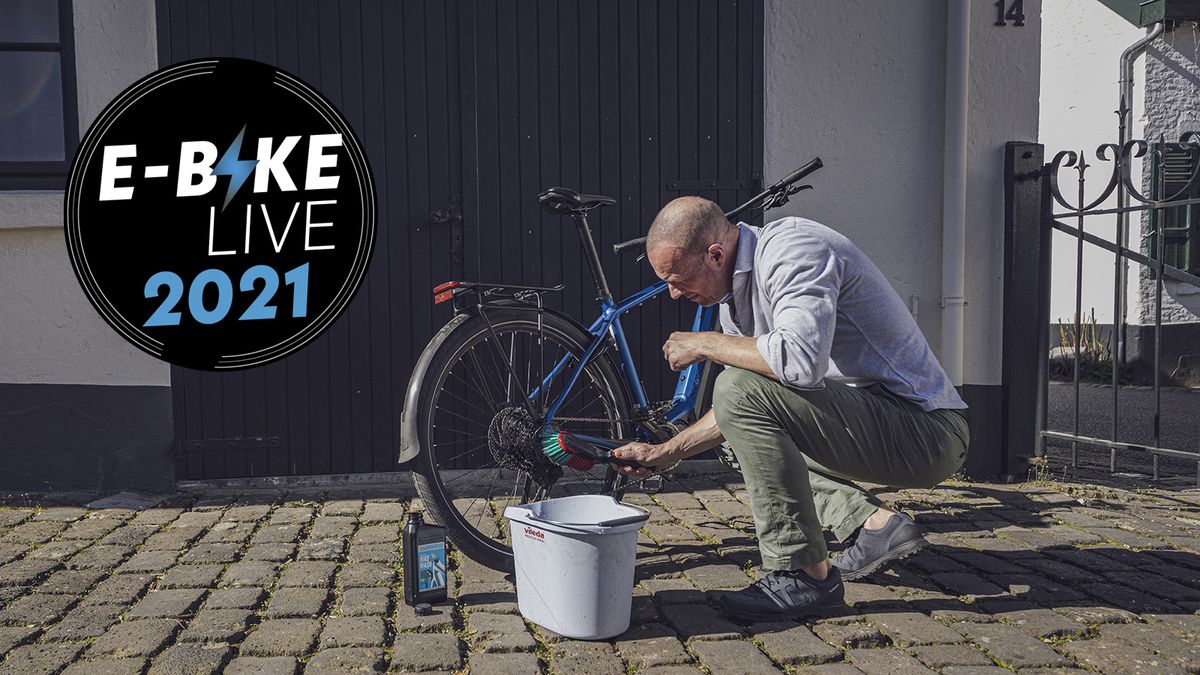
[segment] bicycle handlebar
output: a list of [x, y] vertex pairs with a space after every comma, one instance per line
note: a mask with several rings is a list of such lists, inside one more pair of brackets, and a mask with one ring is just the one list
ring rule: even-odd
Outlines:
[[727, 219], [732, 220], [745, 211], [755, 206], [768, 197], [772, 197], [779, 193], [788, 194], [790, 186], [819, 169], [823, 167], [823, 163], [819, 157], [816, 157], [809, 162], [749, 200], [731, 211], [725, 214]]
[[[770, 197], [772, 201], [781, 196], [787, 196], [799, 190], [789, 190], [791, 186], [824, 166], [820, 157], [815, 157], [806, 164], [785, 177], [746, 202], [731, 211], [725, 213], [726, 219], [732, 220], [749, 209], [758, 206], [763, 206], [765, 210], [781, 204], [767, 203], [762, 203]], [[646, 242], [645, 236], [612, 245], [614, 253], [620, 254], [630, 249], [643, 248]]]
[[629, 249], [633, 248], [644, 247], [647, 237], [643, 236], [638, 238], [618, 243], [613, 245], [613, 250], [615, 254], [620, 254]]

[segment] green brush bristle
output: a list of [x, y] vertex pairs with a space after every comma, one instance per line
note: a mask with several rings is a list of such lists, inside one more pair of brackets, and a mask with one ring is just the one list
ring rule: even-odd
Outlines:
[[573, 456], [562, 448], [559, 443], [557, 430], [552, 427], [545, 427], [541, 433], [541, 438], [542, 450], [546, 457], [558, 466], [566, 466]]

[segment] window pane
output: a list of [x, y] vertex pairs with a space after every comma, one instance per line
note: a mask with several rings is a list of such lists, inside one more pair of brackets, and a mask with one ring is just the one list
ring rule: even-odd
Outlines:
[[58, 42], [58, 0], [0, 0], [0, 42]]
[[60, 161], [65, 159], [65, 147], [60, 55], [52, 52], [0, 52], [0, 92], [5, 92], [0, 98], [0, 161]]

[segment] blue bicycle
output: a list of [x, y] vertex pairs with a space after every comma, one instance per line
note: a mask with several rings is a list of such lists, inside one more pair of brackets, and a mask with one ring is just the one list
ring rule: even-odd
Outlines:
[[[496, 570], [511, 570], [513, 560], [501, 514], [506, 505], [574, 494], [623, 494], [628, 479], [592, 452], [567, 453], [548, 448], [546, 439], [562, 429], [593, 447], [616, 447], [627, 439], [663, 443], [708, 410], [706, 381], [712, 371], [708, 362], [693, 364], [682, 371], [672, 399], [658, 403], [648, 400], [622, 327], [621, 316], [668, 291], [662, 280], [618, 302], [610, 291], [587, 219], [588, 212], [615, 203], [612, 197], [579, 194], [566, 188], [550, 188], [537, 197], [544, 210], [570, 217], [576, 226], [598, 294], [601, 314], [587, 327], [562, 312], [545, 306], [544, 297], [565, 288], [453, 281], [434, 288], [434, 303], [452, 302], [455, 314], [424, 349], [411, 375], [402, 416], [400, 462], [414, 459], [413, 478], [430, 520], [445, 526], [452, 541], [469, 557]], [[795, 184], [822, 166], [818, 157], [725, 215], [731, 220], [782, 206], [791, 196], [810, 186]], [[691, 331], [710, 331], [717, 326], [715, 307], [697, 307]], [[645, 237], [614, 245], [614, 253], [644, 253]]]

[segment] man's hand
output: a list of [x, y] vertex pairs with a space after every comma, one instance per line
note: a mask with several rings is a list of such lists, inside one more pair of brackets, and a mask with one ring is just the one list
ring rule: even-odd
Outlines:
[[646, 468], [624, 466], [616, 464], [611, 464], [615, 471], [639, 478], [649, 477], [653, 472], [667, 468], [676, 461], [673, 453], [665, 444], [655, 445], [638, 442], [633, 442], [612, 451], [614, 457], [637, 462]]
[[712, 333], [706, 332], [685, 332], [673, 332], [663, 347], [663, 354], [673, 371], [680, 371], [690, 365], [704, 360], [708, 358], [706, 350]]
[[673, 371], [680, 371], [690, 365], [703, 360], [708, 360], [725, 365], [752, 371], [773, 379], [778, 380], [778, 376], [767, 363], [757, 348], [757, 337], [724, 334], [710, 331], [705, 332], [673, 332], [663, 347], [664, 356]]

